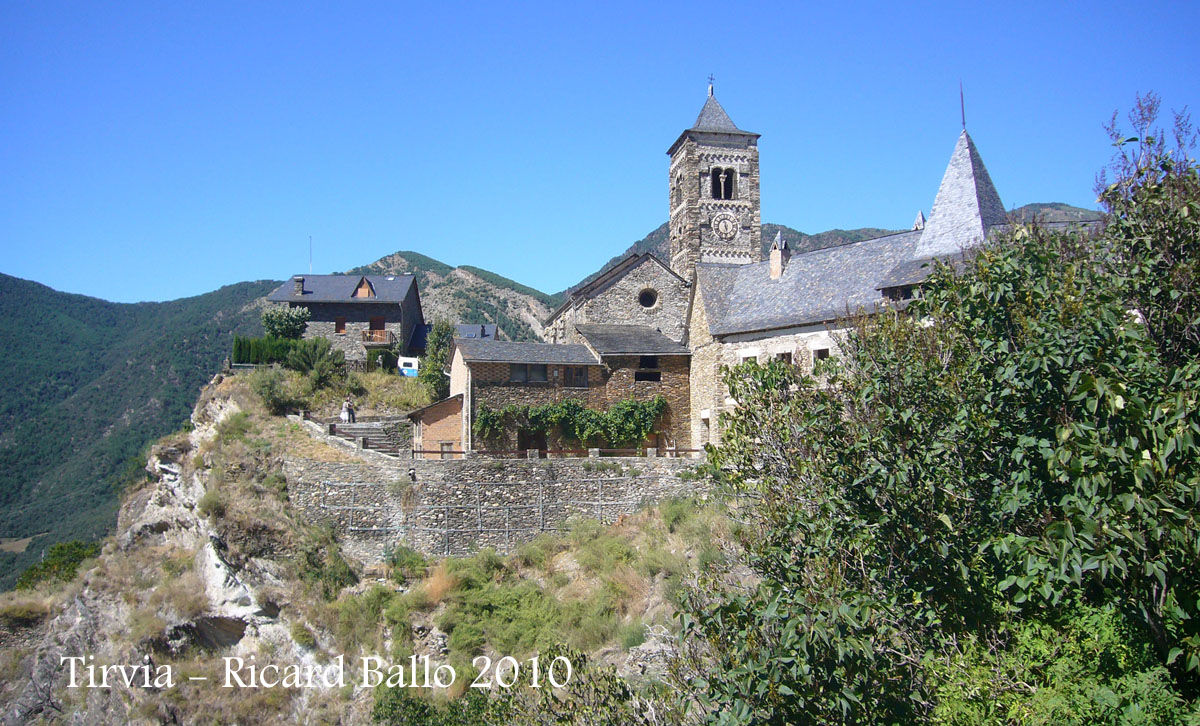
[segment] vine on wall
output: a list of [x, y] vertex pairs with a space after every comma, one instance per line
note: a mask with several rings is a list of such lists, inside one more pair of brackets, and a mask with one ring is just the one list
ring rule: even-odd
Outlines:
[[476, 436], [486, 441], [502, 440], [507, 430], [520, 429], [536, 433], [549, 434], [557, 430], [564, 440], [578, 442], [583, 445], [596, 446], [605, 443], [615, 447], [631, 447], [639, 445], [653, 432], [655, 424], [665, 411], [667, 404], [665, 397], [658, 396], [648, 401], [623, 399], [604, 411], [587, 408], [579, 400], [571, 399], [534, 406], [509, 405], [501, 409], [493, 409], [481, 403], [475, 414], [472, 429]]

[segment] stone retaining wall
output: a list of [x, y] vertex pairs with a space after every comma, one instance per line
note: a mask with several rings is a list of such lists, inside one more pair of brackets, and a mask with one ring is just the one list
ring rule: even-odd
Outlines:
[[608, 523], [654, 500], [698, 494], [701, 483], [682, 479], [679, 474], [696, 466], [697, 460], [638, 457], [595, 459], [529, 460], [494, 460], [490, 459], [332, 462], [290, 458], [284, 464], [291, 500], [311, 521], [332, 524], [348, 555], [367, 564], [379, 563], [396, 544], [404, 543], [430, 556], [465, 555], [487, 546], [506, 553], [543, 532], [558, 529], [572, 516], [592, 517]]

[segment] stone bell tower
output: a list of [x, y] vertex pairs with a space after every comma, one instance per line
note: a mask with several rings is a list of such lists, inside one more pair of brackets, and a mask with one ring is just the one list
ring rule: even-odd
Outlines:
[[694, 125], [683, 132], [670, 147], [669, 186], [670, 211], [669, 234], [672, 269], [686, 280], [693, 280], [696, 262], [716, 262], [742, 264], [759, 261], [761, 256], [761, 228], [759, 183], [758, 134], [742, 131], [735, 125], [716, 99], [710, 82], [707, 99]]

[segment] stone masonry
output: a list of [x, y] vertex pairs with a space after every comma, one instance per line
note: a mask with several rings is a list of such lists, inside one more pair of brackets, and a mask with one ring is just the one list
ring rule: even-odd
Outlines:
[[406, 544], [429, 556], [464, 555], [489, 546], [505, 554], [542, 532], [560, 529], [572, 517], [592, 517], [608, 523], [651, 502], [674, 496], [691, 496], [703, 493], [702, 486], [679, 475], [695, 465], [695, 461], [645, 457], [509, 460], [475, 459], [435, 461], [333, 462], [289, 458], [284, 464], [291, 500], [308, 520], [332, 525], [348, 555], [367, 564], [380, 563], [397, 544]]
[[[575, 325], [588, 323], [642, 325], [659, 331], [676, 342], [683, 340], [688, 301], [688, 284], [657, 261], [647, 256], [617, 279], [600, 282], [597, 290], [588, 290], [551, 320], [544, 330], [543, 337], [551, 343], [581, 343]], [[651, 291], [656, 302], [649, 306], [643, 305], [642, 294]]]

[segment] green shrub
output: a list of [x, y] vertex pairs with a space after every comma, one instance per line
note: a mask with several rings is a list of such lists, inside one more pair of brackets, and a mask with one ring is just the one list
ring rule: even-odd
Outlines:
[[296, 402], [288, 392], [285, 372], [273, 367], [255, 370], [248, 378], [248, 383], [252, 391], [261, 398], [266, 409], [273, 415], [281, 415], [288, 409], [296, 406]]
[[422, 577], [427, 566], [427, 561], [425, 557], [415, 550], [404, 545], [398, 545], [387, 557], [387, 563], [391, 566], [393, 578], [400, 583], [406, 583], [416, 578]]
[[270, 306], [264, 310], [261, 317], [263, 326], [268, 336], [286, 339], [298, 339], [303, 335], [310, 319], [310, 313], [307, 307], [296, 307]]
[[331, 530], [324, 528], [301, 545], [296, 562], [300, 579], [315, 586], [320, 594], [327, 600], [334, 600], [342, 589], [358, 582], [358, 577], [342, 557], [338, 546]]
[[234, 364], [243, 364], [264, 365], [274, 363], [283, 363], [299, 341], [276, 337], [253, 338], [235, 335], [231, 360]]
[[516, 562], [523, 566], [544, 570], [555, 555], [565, 549], [565, 543], [560, 537], [547, 533], [542, 533], [532, 540], [519, 546], [515, 555]]
[[577, 560], [579, 565], [587, 571], [594, 574], [603, 574], [610, 573], [621, 565], [633, 564], [637, 558], [636, 553], [628, 543], [614, 535], [604, 534], [589, 541], [577, 552]]
[[307, 650], [314, 650], [317, 646], [317, 640], [311, 630], [304, 624], [300, 622], [294, 622], [290, 629], [290, 633], [293, 640], [300, 647]]
[[80, 564], [85, 560], [99, 554], [100, 548], [99, 543], [75, 540], [50, 545], [44, 559], [23, 571], [16, 581], [16, 589], [27, 590], [42, 582], [53, 581], [68, 581], [74, 578]]
[[198, 511], [204, 517], [223, 518], [226, 513], [226, 502], [223, 496], [215, 489], [210, 489], [201, 497], [197, 504]]
[[646, 638], [645, 626], [640, 622], [635, 622], [622, 627], [618, 637], [619, 641], [624, 649], [628, 650], [638, 646], [644, 643]]
[[660, 511], [665, 525], [670, 532], [675, 532], [678, 526], [695, 515], [697, 511], [697, 501], [693, 498], [675, 497], [663, 501], [660, 505]]

